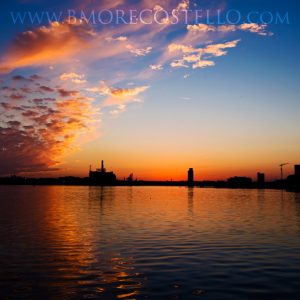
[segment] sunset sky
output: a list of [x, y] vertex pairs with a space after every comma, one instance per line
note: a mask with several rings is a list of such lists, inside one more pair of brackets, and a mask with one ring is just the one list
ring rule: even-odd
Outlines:
[[[299, 1], [259, 0], [243, 1], [231, 0], [125, 1], [121, 0], [87, 1], [62, 1], [12, 0], [1, 3], [0, 72], [0, 176], [15, 174], [27, 176], [87, 176], [90, 163], [95, 168], [100, 166], [101, 160], [105, 160], [106, 168], [115, 172], [119, 179], [132, 174], [139, 179], [176, 180], [185, 179], [188, 168], [193, 166], [197, 180], [222, 179], [235, 175], [256, 177], [256, 172], [265, 172], [268, 180], [280, 177], [279, 163], [290, 162], [285, 169], [285, 175], [293, 173], [293, 164], [300, 164], [300, 90], [299, 79], [300, 27], [298, 14], [300, 7]], [[93, 10], [97, 17], [102, 10], [101, 18], [81, 19], [83, 11], [87, 18]], [[122, 11], [127, 24], [115, 18], [116, 11]], [[196, 21], [195, 10], [202, 10], [202, 18]], [[60, 18], [56, 21], [47, 19], [54, 14]], [[144, 10], [145, 19], [141, 19], [138, 14]], [[240, 22], [233, 22], [240, 14]], [[174, 12], [167, 16], [163, 12]], [[133, 17], [129, 22], [130, 10]]]

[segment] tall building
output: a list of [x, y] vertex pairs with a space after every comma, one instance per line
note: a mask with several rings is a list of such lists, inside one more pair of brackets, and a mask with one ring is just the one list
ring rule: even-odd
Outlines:
[[265, 174], [263, 173], [258, 172], [257, 175], [257, 181], [258, 185], [263, 185], [265, 182]]
[[194, 184], [194, 173], [193, 168], [189, 168], [188, 173], [188, 186], [193, 186]]
[[295, 175], [300, 177], [300, 165], [295, 165], [295, 167], [294, 165]]
[[101, 164], [101, 168], [94, 171], [91, 170], [91, 166], [90, 168], [89, 175], [90, 180], [95, 183], [98, 184], [104, 185], [107, 184], [111, 184], [115, 183], [116, 179], [116, 175], [112, 172], [107, 172], [104, 166], [104, 162], [102, 159]]

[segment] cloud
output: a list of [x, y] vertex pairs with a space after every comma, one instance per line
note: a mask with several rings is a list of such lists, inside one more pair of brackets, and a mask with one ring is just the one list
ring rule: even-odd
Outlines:
[[[232, 48], [236, 47], [240, 40], [232, 40], [234, 41], [226, 42], [227, 43], [210, 44], [203, 48], [193, 48], [192, 46], [188, 45], [184, 45], [173, 43], [168, 46], [168, 50], [171, 52], [177, 51], [178, 52], [186, 53], [207, 54], [207, 53], [211, 54], [215, 56], [221, 56], [227, 53], [221, 50], [224, 50], [222, 49]], [[187, 57], [194, 57], [192, 56], [184, 56]]]
[[21, 126], [21, 122], [17, 121], [8, 121], [7, 124], [12, 127], [17, 127]]
[[68, 80], [72, 80], [70, 81], [77, 84], [82, 84], [88, 82], [85, 79], [85, 75], [83, 74], [78, 74], [74, 72], [70, 72], [72, 73], [64, 73], [60, 75], [60, 79], [64, 81]]
[[224, 49], [232, 48], [236, 47], [240, 40], [233, 40], [235, 41], [225, 42], [227, 43], [212, 44], [203, 49], [203, 54], [210, 54], [214, 56], [222, 56], [227, 54], [227, 51], [224, 51]]
[[198, 61], [192, 65], [192, 67], [193, 69], [200, 68], [210, 67], [215, 65], [216, 64], [212, 61], [206, 60], [200, 60]]
[[203, 24], [191, 25], [187, 25], [187, 28], [189, 31], [206, 33], [213, 32], [234, 32], [239, 30], [242, 31], [247, 31], [252, 33], [256, 33], [259, 35], [265, 36], [268, 35], [272, 35], [272, 33], [268, 32], [267, 31], [267, 25], [265, 24], [249, 23], [244, 23], [240, 25], [224, 25], [218, 26]]
[[63, 97], [75, 96], [78, 95], [79, 92], [74, 90], [67, 90], [63, 88], [58, 88], [57, 90], [60, 96]]
[[[97, 122], [99, 115], [99, 110], [92, 105], [93, 99], [84, 95], [79, 91], [72, 91], [62, 88], [57, 88], [55, 83], [49, 82], [50, 94], [55, 97], [30, 98], [22, 100], [22, 104], [15, 105], [11, 102], [1, 101], [0, 106], [1, 121], [0, 122], [0, 147], [1, 175], [17, 173], [23, 173], [53, 171], [58, 169], [58, 163], [62, 161], [63, 157], [77, 148], [80, 144], [79, 137], [91, 133]], [[29, 83], [29, 88], [34, 89], [36, 82]], [[61, 97], [61, 92], [69, 98]], [[17, 85], [16, 89], [21, 88]]]
[[122, 104], [121, 104], [119, 105], [118, 105], [116, 109], [110, 111], [110, 113], [111, 115], [116, 117], [118, 116], [126, 110], [126, 105]]
[[105, 100], [103, 101], [103, 105], [106, 106], [119, 105], [131, 102], [139, 102], [140, 100], [136, 97], [140, 94], [147, 90], [150, 86], [138, 86], [130, 88], [126, 88], [110, 87], [104, 82], [102, 80], [99, 87], [94, 87], [86, 89], [91, 92], [101, 94], [99, 95], [107, 96]]
[[149, 88], [149, 86], [138, 86], [140, 87], [128, 88], [115, 88], [111, 89], [111, 94], [112, 96], [121, 97], [135, 96], [139, 94]]
[[183, 61], [185, 61], [189, 63], [191, 62], [195, 62], [199, 60], [199, 55], [191, 54], [189, 55], [184, 55], [183, 57]]
[[198, 50], [192, 47], [192, 46], [173, 43], [172, 43], [168, 45], [168, 51], [171, 52], [180, 51], [184, 53], [187, 53], [198, 52]]
[[164, 67], [160, 64], [152, 64], [154, 65], [149, 65], [150, 69], [153, 70], [162, 70], [163, 68]]
[[127, 37], [125, 36], [120, 36], [116, 37], [107, 37], [106, 36], [105, 41], [110, 42], [118, 41], [122, 42], [127, 41]]
[[241, 24], [239, 27], [240, 30], [247, 31], [254, 33], [256, 33], [260, 35], [266, 36], [267, 35], [272, 35], [272, 33], [270, 32], [266, 32], [267, 25], [263, 24], [260, 25], [255, 23], [244, 23], [246, 24]]
[[188, 65], [185, 64], [184, 60], [180, 59], [182, 60], [176, 60], [172, 62], [171, 62], [170, 66], [174, 68], [183, 67], [188, 68]]
[[216, 30], [216, 26], [204, 24], [199, 24], [195, 25], [189, 25], [188, 24], [187, 29], [192, 31], [193, 29], [193, 31], [206, 32], [211, 32], [209, 31], [215, 32]]
[[18, 93], [14, 93], [8, 96], [8, 98], [12, 100], [20, 100], [25, 99], [25, 96], [22, 94]]
[[45, 98], [34, 98], [32, 101], [37, 105], [41, 105], [45, 103], [50, 103], [51, 101], [53, 102], [57, 99], [53, 98], [47, 97]]
[[136, 97], [140, 94], [147, 90], [150, 86], [137, 86], [139, 87], [127, 88], [112, 88], [111, 87], [109, 96], [104, 102], [104, 106], [117, 105], [132, 102], [140, 102], [140, 100]]
[[27, 80], [31, 81], [23, 76], [19, 75], [15, 75], [14, 77], [13, 75], [11, 79], [15, 81], [29, 81]]
[[126, 48], [132, 53], [136, 56], [144, 56], [150, 53], [152, 49], [153, 48], [149, 46], [145, 48], [134, 48], [133, 46], [129, 45], [127, 45]]
[[34, 81], [43, 80], [44, 78], [44, 77], [37, 74], [34, 74], [30, 76], [30, 79]]
[[184, 55], [179, 59], [173, 60], [170, 65], [174, 68], [183, 67], [188, 68], [190, 63], [192, 63], [192, 69], [211, 67], [215, 65], [215, 62], [207, 58], [213, 57], [217, 57], [226, 55], [227, 53], [226, 49], [232, 48], [236, 47], [240, 40], [234, 40], [229, 42], [214, 44], [210, 44], [205, 47], [201, 48], [195, 48], [189, 45], [184, 45], [173, 43], [168, 46], [168, 50], [171, 52], [175, 52]]
[[23, 93], [30, 94], [33, 92], [31, 88], [24, 86], [25, 87], [21, 87], [20, 89]]
[[46, 92], [51, 92], [49, 93], [54, 92], [54, 89], [48, 86], [42, 85], [40, 86], [39, 87], [39, 91]]
[[94, 37], [95, 33], [86, 22], [79, 20], [68, 22], [67, 20], [61, 23], [53, 22], [47, 27], [43, 26], [24, 32], [18, 35], [0, 62], [0, 72], [9, 72], [14, 69], [28, 66], [43, 65], [48, 65], [54, 62], [62, 61], [67, 58], [68, 59], [79, 51], [82, 51], [89, 40]]
[[187, 10], [189, 7], [190, 1], [188, 0], [182, 0], [182, 1], [178, 3], [177, 7], [174, 9], [178, 11], [184, 10]]

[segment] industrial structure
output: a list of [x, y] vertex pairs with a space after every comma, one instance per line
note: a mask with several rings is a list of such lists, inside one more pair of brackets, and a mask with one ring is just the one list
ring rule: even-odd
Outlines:
[[280, 169], [281, 178], [281, 182], [283, 179], [283, 167], [287, 165], [289, 165], [289, 163], [283, 163], [279, 165]]
[[101, 164], [101, 168], [94, 171], [93, 172], [90, 165], [89, 178], [93, 183], [104, 185], [105, 184], [114, 184], [116, 181], [116, 175], [112, 172], [107, 172], [104, 166], [104, 162], [102, 159]]

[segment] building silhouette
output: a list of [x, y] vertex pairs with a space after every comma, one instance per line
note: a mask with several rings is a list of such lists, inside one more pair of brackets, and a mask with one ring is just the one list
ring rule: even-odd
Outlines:
[[91, 181], [94, 183], [103, 185], [104, 184], [114, 184], [116, 181], [116, 175], [112, 172], [107, 172], [104, 166], [104, 162], [102, 159], [101, 164], [101, 168], [94, 171], [93, 172], [90, 165], [89, 177], [90, 181]]
[[189, 168], [188, 173], [188, 181], [187, 179], [188, 183], [188, 186], [194, 186], [194, 173], [193, 168]]
[[287, 188], [291, 190], [300, 191], [300, 165], [295, 165], [294, 168], [295, 171], [293, 175], [288, 176], [286, 181], [287, 187]]
[[234, 188], [248, 188], [252, 186], [252, 179], [247, 177], [246, 177], [234, 176], [236, 177], [232, 177], [228, 179], [227, 178], [227, 183], [229, 187]]
[[296, 176], [300, 176], [300, 165], [296, 165], [294, 166], [295, 174]]
[[127, 177], [126, 181], [129, 182], [133, 182], [133, 173], [132, 173]]
[[263, 173], [258, 172], [257, 175], [257, 183], [258, 187], [263, 187], [265, 184], [265, 174]]

